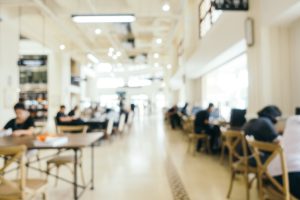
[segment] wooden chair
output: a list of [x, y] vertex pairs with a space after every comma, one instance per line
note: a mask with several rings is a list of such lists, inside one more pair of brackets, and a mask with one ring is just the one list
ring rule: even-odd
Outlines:
[[[246, 190], [246, 199], [249, 200], [250, 196], [250, 189], [254, 180], [255, 180], [257, 172], [257, 169], [254, 167], [250, 167], [248, 164], [248, 158], [249, 160], [246, 140], [243, 133], [244, 132], [238, 131], [228, 130], [223, 133], [224, 141], [228, 149], [229, 155], [229, 164], [231, 171], [231, 177], [230, 184], [227, 195], [227, 199], [228, 197], [229, 199], [232, 191], [233, 185], [234, 180], [237, 174], [243, 174], [245, 182]], [[250, 173], [255, 175], [251, 180], [249, 177]], [[240, 153], [238, 149], [240, 145], [241, 147], [241, 151]]]
[[[71, 172], [72, 173], [74, 173], [72, 169], [69, 165], [70, 164], [74, 164], [74, 156], [72, 155], [59, 155], [62, 153], [59, 151], [57, 156], [49, 160], [47, 160], [47, 174], [49, 174], [52, 169], [55, 168], [56, 168], [56, 176], [59, 176], [59, 171], [60, 167], [64, 166], [68, 168]], [[66, 126], [59, 125], [58, 127], [57, 125], [58, 134], [63, 134], [74, 131], [79, 132], [82, 134], [86, 134], [88, 128], [89, 127], [84, 125]], [[82, 181], [85, 186], [85, 182], [82, 164], [82, 150], [80, 149], [79, 157], [78, 160], [78, 164], [80, 168]], [[58, 177], [56, 177], [56, 181], [55, 185], [57, 185], [58, 181]]]
[[[0, 155], [5, 157], [6, 159], [3, 165], [0, 169], [0, 200], [17, 200], [30, 199], [34, 198], [38, 195], [42, 195], [42, 199], [46, 199], [46, 188], [47, 184], [46, 180], [36, 179], [26, 179], [25, 158], [26, 146], [22, 145], [20, 146], [0, 147]], [[17, 163], [19, 166], [18, 170], [19, 170], [20, 179], [13, 181], [5, 179], [4, 175], [6, 170], [14, 163]]]
[[192, 147], [193, 149], [193, 151], [192, 152], [194, 156], [196, 152], [197, 141], [198, 142], [199, 140], [203, 142], [205, 150], [209, 153], [210, 153], [210, 144], [208, 135], [203, 132], [203, 133], [198, 134], [194, 133], [189, 133], [188, 136], [188, 145], [187, 152], [190, 152]]
[[194, 120], [191, 118], [183, 118], [182, 121], [183, 128], [184, 134], [185, 132], [188, 136], [188, 134], [193, 132], [194, 130]]
[[[258, 181], [259, 195], [260, 199], [284, 200], [297, 199], [291, 195], [289, 191], [289, 182], [287, 168], [285, 158], [282, 147], [278, 144], [256, 141], [251, 138], [247, 138], [249, 144], [253, 152], [254, 158], [255, 156], [258, 172]], [[283, 184], [281, 184], [268, 173], [268, 167], [270, 164], [276, 157], [279, 157], [281, 166]], [[269, 153], [269, 155], [265, 161], [262, 161], [262, 153]]]

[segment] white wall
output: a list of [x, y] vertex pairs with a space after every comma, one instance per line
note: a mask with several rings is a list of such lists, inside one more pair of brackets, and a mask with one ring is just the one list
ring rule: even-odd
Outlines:
[[0, 23], [0, 72], [1, 76], [0, 83], [0, 108], [1, 112], [0, 119], [0, 128], [2, 128], [8, 120], [14, 117], [13, 106], [18, 100], [19, 78], [19, 72], [17, 64], [18, 59], [18, 55], [19, 35], [17, 13], [18, 15], [18, 8], [12, 8], [4, 9], [4, 7], [0, 7], [0, 11], [2, 19], [3, 19]]

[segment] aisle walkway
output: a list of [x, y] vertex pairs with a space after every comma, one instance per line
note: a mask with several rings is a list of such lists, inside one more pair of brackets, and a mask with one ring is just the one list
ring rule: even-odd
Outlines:
[[[226, 199], [226, 194], [229, 182], [229, 168], [220, 164], [218, 156], [207, 155], [203, 152], [195, 156], [186, 153], [187, 143], [180, 131], [172, 131], [165, 125], [161, 116], [151, 116], [153, 117], [136, 118], [134, 125], [129, 132], [122, 136], [114, 137], [111, 142], [105, 141], [96, 149], [96, 174], [95, 191], [87, 191], [82, 198], [88, 200], [176, 200], [222, 200]], [[54, 187], [53, 179], [49, 182], [49, 199], [72, 199], [72, 187], [63, 182], [59, 182], [58, 186]], [[231, 199], [245, 199], [245, 192], [243, 183], [239, 179], [235, 185]], [[85, 172], [89, 173], [89, 160], [86, 160]], [[89, 151], [85, 151], [85, 158], [89, 158]], [[252, 199], [256, 199], [256, 195], [251, 193]], [[63, 170], [64, 175], [70, 173]]]

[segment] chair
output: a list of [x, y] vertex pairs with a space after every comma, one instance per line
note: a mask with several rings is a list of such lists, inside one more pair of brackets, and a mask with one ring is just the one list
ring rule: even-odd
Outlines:
[[[47, 172], [48, 176], [50, 172], [53, 168], [56, 168], [56, 176], [58, 176], [60, 167], [64, 166], [68, 168], [71, 172], [72, 173], [74, 173], [72, 169], [69, 165], [70, 164], [74, 164], [74, 159], [73, 155], [64, 155], [64, 156], [58, 154], [62, 154], [61, 153], [61, 151], [58, 151], [57, 156], [47, 161]], [[59, 125], [57, 126], [58, 134], [64, 134], [68, 132], [74, 132], [72, 131], [81, 132], [81, 134], [86, 134], [88, 127], [88, 126], [83, 125], [69, 126], [71, 125], [65, 126]], [[79, 160], [78, 164], [80, 168], [81, 174], [81, 176], [83, 184], [85, 184], [85, 182], [82, 165], [82, 150], [80, 149], [79, 157], [78, 161]], [[57, 185], [58, 181], [58, 177], [56, 177], [56, 181], [55, 185]]]
[[[235, 178], [237, 174], [243, 174], [245, 180], [246, 192], [246, 199], [249, 200], [250, 196], [250, 189], [255, 178], [257, 173], [257, 169], [254, 167], [250, 167], [248, 164], [248, 158], [249, 160], [246, 140], [243, 133], [243, 132], [240, 131], [228, 130], [223, 133], [223, 134], [225, 145], [228, 149], [229, 155], [229, 164], [231, 171], [231, 177], [230, 184], [227, 195], [227, 198], [230, 198], [231, 192], [232, 192], [233, 184]], [[254, 174], [255, 176], [251, 179], [249, 179], [249, 174]], [[241, 152], [239, 152], [239, 147], [241, 147]]]
[[[5, 200], [13, 200], [32, 199], [38, 195], [42, 195], [43, 199], [46, 199], [46, 188], [47, 184], [46, 180], [36, 179], [26, 179], [25, 160], [26, 146], [22, 145], [20, 146], [0, 147], [0, 155], [5, 157], [6, 159], [3, 165], [0, 169], [0, 199]], [[14, 163], [19, 164], [19, 169], [18, 167], [20, 179], [13, 181], [5, 179], [4, 175], [9, 166], [10, 166]]]
[[124, 132], [125, 124], [126, 115], [124, 114], [125, 113], [121, 114], [119, 121], [118, 128], [117, 127], [117, 132], [121, 134]]
[[187, 152], [190, 152], [191, 148], [193, 148], [193, 155], [195, 155], [196, 151], [196, 147], [198, 140], [203, 141], [205, 150], [209, 153], [210, 153], [210, 144], [208, 135], [203, 132], [199, 134], [193, 133], [189, 133], [188, 136], [188, 145]]
[[[289, 191], [289, 182], [287, 168], [285, 158], [282, 147], [278, 144], [256, 141], [251, 138], [247, 138], [249, 146], [251, 147], [254, 156], [256, 160], [258, 173], [258, 181], [259, 193], [260, 199], [265, 199], [266, 195], [268, 199], [277, 200], [284, 200], [297, 199], [291, 195]], [[282, 175], [283, 184], [282, 185], [275, 179], [270, 175], [268, 171], [268, 167], [270, 164], [276, 157], [279, 157], [281, 165]], [[262, 153], [268, 153], [269, 155], [263, 163], [262, 159]]]
[[194, 127], [194, 120], [191, 118], [182, 118], [183, 125], [183, 129], [184, 133], [192, 133], [194, 130], [193, 131]]

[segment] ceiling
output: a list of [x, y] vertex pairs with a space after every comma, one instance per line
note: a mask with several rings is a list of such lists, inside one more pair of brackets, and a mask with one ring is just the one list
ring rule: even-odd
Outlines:
[[[171, 42], [174, 30], [178, 23], [179, 18], [182, 12], [182, 0], [115, 0], [0, 0], [0, 6], [19, 6], [20, 29], [21, 35], [28, 38], [36, 40], [47, 45], [55, 45], [58, 49], [60, 44], [64, 44], [67, 48], [63, 51], [68, 51], [74, 59], [87, 61], [86, 54], [91, 53], [95, 55], [100, 61], [104, 62], [129, 64], [132, 63], [144, 63], [152, 64], [158, 62], [165, 64], [167, 56], [167, 50]], [[130, 14], [136, 15], [136, 21], [130, 24], [76, 24], [71, 19], [71, 14], [119, 14], [117, 13]], [[115, 52], [120, 51], [122, 55], [116, 59], [114, 59], [108, 55], [109, 48], [114, 48]], [[167, 2], [171, 8], [169, 12], [162, 11], [162, 5]], [[156, 41], [157, 38], [162, 38], [162, 43], [157, 45]], [[159, 59], [153, 57], [153, 53], [160, 53]], [[95, 29], [100, 29], [102, 34], [95, 34]]]

